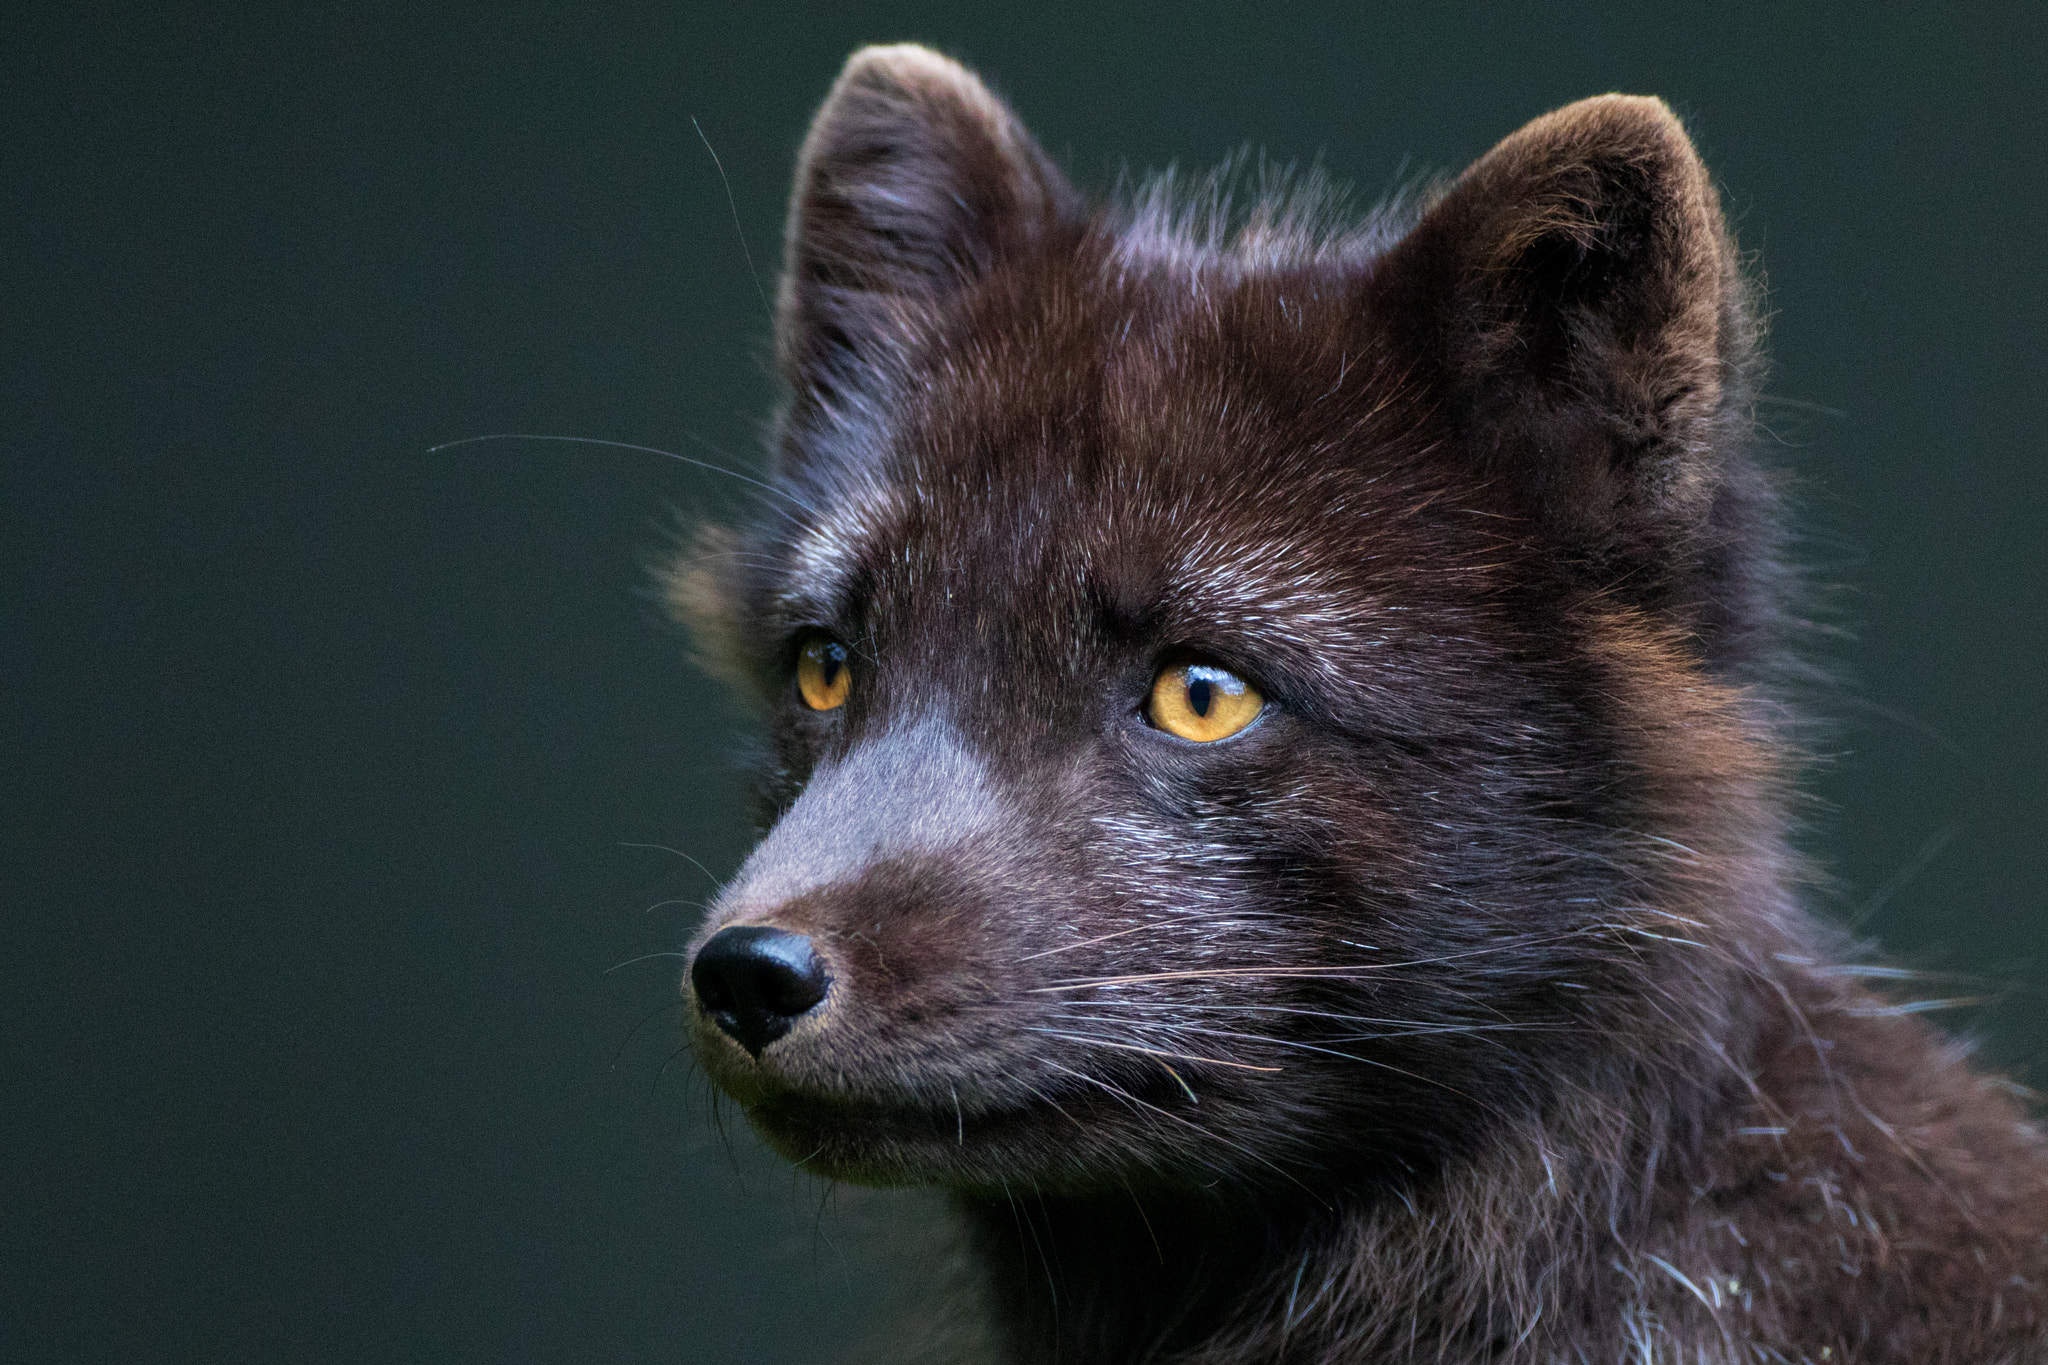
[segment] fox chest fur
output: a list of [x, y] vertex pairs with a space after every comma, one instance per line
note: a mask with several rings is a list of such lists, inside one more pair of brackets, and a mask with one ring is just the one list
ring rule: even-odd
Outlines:
[[1090, 207], [973, 75], [922, 48], [857, 53], [806, 139], [791, 207], [776, 348], [791, 397], [775, 433], [775, 498], [756, 525], [704, 531], [669, 582], [710, 663], [758, 701], [770, 739], [760, 786], [765, 839], [710, 910], [686, 981], [701, 1064], [776, 1149], [829, 1178], [949, 1189], [972, 1273], [966, 1318], [921, 1344], [1009, 1362], [2015, 1362], [2041, 1360], [2048, 1263], [2048, 1156], [2017, 1102], [1852, 965], [1800, 905], [1786, 833], [1790, 778], [1774, 495], [1746, 448], [1757, 363], [1750, 300], [1710, 182], [1674, 116], [1656, 100], [1603, 96], [1537, 119], [1422, 208], [1341, 224], [1312, 191], [1277, 191], [1233, 213], [1218, 185]]

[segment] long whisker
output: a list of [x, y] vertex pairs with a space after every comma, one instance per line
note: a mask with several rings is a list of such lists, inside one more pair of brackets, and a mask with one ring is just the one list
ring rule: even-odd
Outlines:
[[644, 910], [642, 914], [650, 914], [657, 910], [678, 906], [697, 909], [701, 911], [706, 909], [704, 902], [691, 900], [683, 897], [672, 897], [652, 904]]
[[604, 974], [608, 974], [629, 966], [652, 959], [669, 957], [680, 958], [688, 955], [678, 951], [661, 951], [644, 954], [621, 962], [611, 967], [606, 969]]
[[697, 120], [693, 115], [690, 121], [714, 163], [724, 187], [737, 238], [758, 296], [771, 324], [774, 320], [774, 312], [768, 302], [744, 235], [730, 183], [719, 157]]
[[[1246, 919], [1269, 918], [1295, 925], [1318, 923], [1293, 914], [1265, 916], [1233, 908], [1204, 913], [1178, 915], [1137, 925], [1024, 956], [1018, 961], [1028, 962], [1136, 934], [1154, 930], [1171, 930], [1184, 925], [1220, 919]], [[1370, 946], [1346, 941], [1347, 945], [1370, 951], [1375, 949]]]
[[712, 882], [714, 889], [719, 889], [722, 885], [719, 879], [702, 863], [689, 855], [669, 846], [653, 843], [621, 841], [619, 846], [623, 848], [645, 849], [667, 853], [689, 863], [700, 871]]
[[[1331, 1041], [1361, 1041], [1386, 1038], [1401, 1038], [1447, 1034], [1469, 1034], [1503, 1032], [1574, 1032], [1573, 1026], [1541, 1023], [1430, 1023], [1422, 1021], [1351, 1015], [1296, 1007], [1242, 1004], [1194, 1004], [1120, 998], [1067, 1001], [1069, 1007], [1123, 1011], [1150, 1010], [1163, 1014], [1212, 1013], [1234, 1014], [1243, 1013], [1283, 1014], [1343, 1024], [1392, 1026], [1384, 1030], [1341, 1037]], [[1132, 1019], [1122, 1012], [1114, 1017], [1127, 1020], [1136, 1026], [1172, 1027], [1172, 1020]]]
[[1024, 1031], [1069, 1039], [1095, 1045], [1140, 1053], [1155, 1057], [1229, 1067], [1258, 1072], [1278, 1072], [1285, 1068], [1261, 1066], [1230, 1060], [1177, 1052], [1172, 1052], [1125, 1043], [1121, 1043], [1087, 1035], [1039, 1027], [1027, 1027]]
[[1144, 1100], [1124, 1089], [1083, 1072], [1066, 1067], [1049, 1059], [1040, 1059], [1040, 1064], [1102, 1089], [1123, 1102], [1194, 1130], [1206, 1139], [1218, 1142], [1266, 1167], [1298, 1187], [1326, 1208], [1330, 1207], [1327, 1200], [1283, 1167], [1249, 1147]]
[[616, 1068], [627, 1047], [638, 1032], [648, 1021], [679, 1008], [677, 1002], [672, 1001], [663, 1004], [645, 1015], [626, 1033], [613, 1057], [611, 1065]]
[[[651, 454], [731, 477], [776, 497], [782, 498], [815, 517], [822, 516], [819, 510], [789, 491], [724, 466], [659, 448], [609, 439], [534, 433], [491, 433], [444, 442], [428, 448], [428, 453], [437, 453], [461, 446], [486, 442], [517, 440], [548, 441], [601, 446]], [[723, 455], [724, 451], [701, 437], [685, 432], [685, 436]]]
[[1171, 1030], [1206, 1037], [1233, 1039], [1318, 1053], [1387, 1070], [1448, 1091], [1468, 1100], [1472, 1098], [1456, 1088], [1435, 1079], [1380, 1060], [1300, 1041], [1191, 1026], [1165, 1026]]
[[1399, 962], [1300, 967], [1207, 968], [1101, 977], [1034, 988], [1029, 993], [1055, 993], [1097, 987], [1169, 980], [1236, 979], [1351, 979], [1362, 974], [1378, 974], [1410, 967], [1427, 966], [1505, 952], [1513, 952], [1582, 935], [1576, 932], [1499, 944], [1463, 952]]

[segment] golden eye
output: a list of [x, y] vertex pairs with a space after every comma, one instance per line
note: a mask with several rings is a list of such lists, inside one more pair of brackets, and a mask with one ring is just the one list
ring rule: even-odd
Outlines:
[[1206, 743], [1224, 739], [1244, 729], [1263, 711], [1263, 697], [1243, 679], [1223, 668], [1205, 664], [1182, 664], [1163, 669], [1154, 682], [1145, 712], [1153, 725], [1181, 738]]
[[813, 634], [800, 646], [797, 668], [798, 687], [804, 701], [812, 710], [827, 711], [837, 708], [845, 702], [850, 691], [851, 675], [848, 652], [842, 644], [822, 634]]

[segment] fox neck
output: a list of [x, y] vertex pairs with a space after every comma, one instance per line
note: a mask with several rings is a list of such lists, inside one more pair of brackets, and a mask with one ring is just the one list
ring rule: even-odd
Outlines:
[[1189, 1196], [1060, 1197], [1021, 1193], [1011, 1198], [963, 1197], [959, 1202], [987, 1278], [985, 1291], [1010, 1361], [1127, 1362], [1191, 1355], [1243, 1316], [1250, 1286], [1266, 1284], [1277, 1266], [1327, 1243], [1332, 1218], [1306, 1201], [1279, 1203]]
[[[1235, 1365], [1335, 1359], [1505, 1363], [1539, 1359], [1560, 1340], [1610, 1340], [1630, 1293], [1616, 1273], [1617, 1254], [1646, 1237], [1671, 1192], [1694, 1185], [1717, 1160], [1714, 1117], [1736, 1103], [1760, 1019], [1731, 1024], [1717, 1059], [1678, 1081], [1667, 1064], [1654, 1081], [1613, 1057], [1558, 1088], [1545, 1115], [1500, 1123], [1462, 1152], [1403, 1179], [1381, 1174], [1313, 1191], [1059, 1197], [1029, 1193], [959, 1200], [1008, 1362], [1072, 1365], [1226, 1361]], [[1605, 1069], [1606, 1088], [1586, 1083]]]

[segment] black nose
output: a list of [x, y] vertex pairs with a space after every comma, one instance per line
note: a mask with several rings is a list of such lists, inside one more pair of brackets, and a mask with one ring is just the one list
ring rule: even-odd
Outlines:
[[765, 1045], [787, 1033], [796, 1020], [824, 999], [830, 980], [807, 937], [771, 927], [739, 926], [720, 930], [699, 950], [691, 969], [691, 983], [702, 1006], [720, 1028], [758, 1058]]

